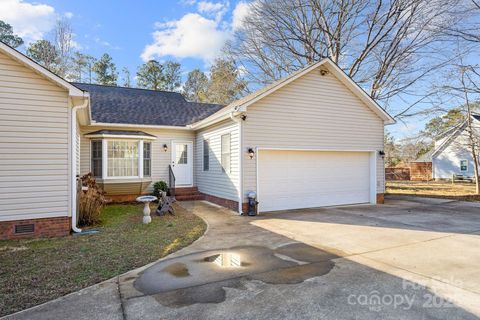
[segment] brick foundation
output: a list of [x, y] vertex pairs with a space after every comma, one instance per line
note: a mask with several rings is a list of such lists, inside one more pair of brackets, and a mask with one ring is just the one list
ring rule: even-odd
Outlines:
[[134, 195], [130, 194], [124, 195], [108, 195], [108, 193], [105, 197], [106, 201], [110, 203], [118, 203], [131, 202], [135, 202], [137, 197], [141, 195]]
[[247, 215], [248, 211], [248, 203], [243, 203], [242, 206], [242, 211], [244, 215]]
[[[69, 235], [71, 227], [71, 217], [55, 217], [53, 218], [27, 219], [28, 220], [0, 221], [0, 240], [32, 238], [37, 237], [59, 237]], [[32, 223], [34, 226], [34, 231], [29, 233], [25, 233], [15, 234], [15, 225], [27, 225]]]
[[376, 198], [377, 204], [384, 204], [384, 193], [377, 193]]
[[219, 205], [230, 209], [236, 212], [238, 212], [238, 202], [236, 201], [231, 200], [218, 197], [215, 196], [202, 193], [201, 193], [205, 200]]

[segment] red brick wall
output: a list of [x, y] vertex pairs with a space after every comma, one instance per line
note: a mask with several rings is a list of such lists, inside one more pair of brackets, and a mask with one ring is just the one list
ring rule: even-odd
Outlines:
[[[13, 239], [19, 239], [37, 237], [57, 237], [69, 235], [71, 227], [70, 224], [70, 217], [56, 217], [52, 218], [30, 219], [26, 220], [4, 221], [0, 222], [0, 240]], [[25, 224], [34, 224], [34, 233], [29, 233], [15, 234], [15, 225], [22, 225]]]
[[116, 203], [131, 202], [135, 202], [137, 197], [141, 195], [105, 195], [105, 198], [107, 202]]
[[225, 207], [230, 209], [236, 212], [238, 211], [238, 202], [236, 201], [231, 200], [218, 197], [215, 196], [202, 193], [201, 193], [205, 198], [205, 200]]
[[377, 204], [384, 204], [384, 194], [382, 193], [377, 193], [376, 197], [377, 201]]

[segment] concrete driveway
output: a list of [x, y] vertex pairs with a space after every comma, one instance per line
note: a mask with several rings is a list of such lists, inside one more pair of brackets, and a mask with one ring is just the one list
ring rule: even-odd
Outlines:
[[181, 204], [204, 218], [210, 224], [206, 235], [190, 246], [162, 260], [103, 283], [29, 310], [13, 315], [13, 319], [49, 319], [53, 318], [102, 319], [369, 319], [480, 319], [480, 204], [419, 198], [396, 197], [387, 199], [386, 205], [311, 209], [269, 213], [255, 218], [234, 216], [227, 210], [202, 202], [186, 202]]

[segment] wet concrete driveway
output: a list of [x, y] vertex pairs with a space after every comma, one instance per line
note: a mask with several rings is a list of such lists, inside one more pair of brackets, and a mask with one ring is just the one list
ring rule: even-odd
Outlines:
[[50, 319], [54, 318], [105, 319], [480, 319], [480, 204], [428, 199], [396, 197], [387, 199], [386, 205], [311, 209], [269, 213], [254, 218], [234, 216], [227, 210], [202, 202], [185, 202], [181, 204], [205, 219], [209, 225], [206, 235], [190, 246], [157, 262], [103, 283], [16, 315], [14, 319]]

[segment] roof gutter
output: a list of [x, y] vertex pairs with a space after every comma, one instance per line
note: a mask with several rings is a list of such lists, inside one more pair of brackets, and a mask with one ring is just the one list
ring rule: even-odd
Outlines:
[[96, 122], [92, 121], [89, 127], [113, 127], [134, 128], [143, 128], [160, 129], [164, 129], [185, 130], [191, 130], [191, 126], [190, 125], [184, 126], [176, 126], [156, 125], [152, 125], [132, 124], [114, 123], [110, 123]]
[[77, 166], [76, 155], [77, 143], [76, 134], [78, 129], [77, 126], [77, 111], [88, 107], [89, 103], [88, 95], [84, 96], [83, 104], [74, 106], [71, 110], [70, 136], [71, 146], [70, 155], [71, 153], [71, 187], [70, 185], [71, 193], [71, 227], [72, 231], [79, 234], [82, 230], [77, 227], [77, 173]]
[[83, 136], [87, 137], [85, 138], [90, 138], [109, 139], [107, 138], [114, 139], [123, 139], [152, 140], [156, 140], [157, 138], [153, 136], [141, 135], [132, 135], [124, 134], [120, 135], [112, 134], [87, 134]]
[[237, 106], [233, 107], [229, 105], [226, 106], [226, 107], [218, 111], [212, 115], [189, 126], [191, 128], [194, 130], [200, 129], [205, 127], [230, 118], [232, 113], [236, 114], [247, 111], [246, 110], [246, 108], [242, 106]]
[[243, 121], [242, 119], [237, 117], [238, 113], [236, 112], [230, 112], [229, 116], [230, 116], [231, 120], [237, 123], [239, 127], [239, 180], [238, 203], [238, 212], [239, 214], [243, 214]]

